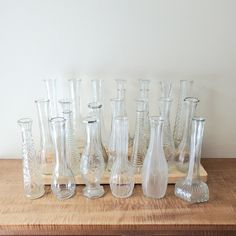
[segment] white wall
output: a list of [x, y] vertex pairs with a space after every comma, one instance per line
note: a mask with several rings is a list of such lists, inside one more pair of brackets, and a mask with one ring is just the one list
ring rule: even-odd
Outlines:
[[83, 113], [86, 113], [85, 105], [89, 100], [89, 80], [95, 76], [103, 79], [106, 92], [106, 110], [110, 112], [108, 99], [115, 95], [114, 78], [119, 76], [128, 80], [128, 103], [130, 119], [133, 125], [134, 100], [138, 86], [136, 79], [141, 78], [152, 78], [151, 95], [151, 109], [153, 114], [157, 112], [156, 101], [159, 97], [158, 80], [163, 79], [173, 79], [174, 86], [173, 97], [175, 101], [172, 112], [173, 117], [175, 112], [178, 83], [178, 79], [195, 79], [196, 94], [201, 100], [197, 113], [207, 118], [204, 142], [203, 157], [236, 157], [236, 144], [235, 112], [236, 96], [235, 90], [236, 64], [236, 1], [232, 0], [164, 0], [160, 1], [144, 0], [80, 0], [76, 1], [68, 0], [34, 0], [0, 0], [0, 106], [1, 110], [0, 129], [0, 157], [20, 157], [20, 134], [16, 122], [18, 118], [29, 116], [34, 119], [34, 131], [35, 139], [38, 143], [38, 126], [35, 105], [33, 101], [46, 95], [42, 80], [49, 77], [58, 78], [62, 81], [72, 75], [82, 75], [84, 90], [82, 99], [83, 105]]

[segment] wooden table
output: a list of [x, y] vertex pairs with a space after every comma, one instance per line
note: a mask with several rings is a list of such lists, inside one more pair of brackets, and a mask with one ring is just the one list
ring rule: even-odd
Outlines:
[[21, 160], [0, 160], [0, 235], [7, 235], [19, 234], [30, 235], [36, 234], [67, 235], [71, 234], [78, 235], [90, 234], [93, 235], [236, 235], [236, 159], [203, 159], [202, 162], [208, 173], [208, 182], [210, 193], [210, 201], [202, 204], [189, 204], [179, 199], [174, 196], [174, 185], [169, 185], [167, 192], [166, 197], [160, 200], [145, 198], [142, 194], [141, 186], [135, 186], [134, 193], [129, 199], [119, 199], [112, 197], [109, 186], [105, 186], [106, 193], [104, 197], [94, 200], [85, 199], [82, 195], [82, 186], [78, 187], [76, 196], [63, 202], [55, 199], [48, 186], [45, 196], [37, 200], [29, 200], [24, 197], [22, 186]]

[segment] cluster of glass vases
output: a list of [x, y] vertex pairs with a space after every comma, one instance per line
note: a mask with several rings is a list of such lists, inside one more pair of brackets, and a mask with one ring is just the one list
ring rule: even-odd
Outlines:
[[[45, 80], [48, 98], [35, 101], [38, 113], [40, 132], [40, 151], [38, 156], [34, 148], [31, 130], [32, 119], [22, 119], [18, 121], [22, 129], [23, 151], [23, 163], [24, 183], [26, 196], [33, 199], [42, 196], [44, 192], [43, 182], [41, 173], [52, 176], [51, 187], [53, 194], [59, 199], [67, 199], [74, 195], [76, 190], [75, 176], [80, 174], [85, 185], [83, 195], [89, 198], [97, 198], [104, 195], [104, 189], [101, 183], [105, 170], [109, 171], [109, 182], [112, 194], [116, 197], [124, 198], [132, 195], [135, 182], [135, 174], [141, 175], [143, 194], [148, 197], [161, 198], [165, 196], [168, 182], [168, 173], [176, 169], [187, 174], [186, 178], [176, 183], [175, 190], [175, 195], [189, 202], [198, 202], [207, 201], [209, 197], [207, 185], [200, 180], [199, 173], [202, 141], [205, 119], [195, 117], [195, 111], [199, 100], [192, 96], [192, 81], [180, 81], [180, 92], [173, 134], [171, 128], [170, 115], [172, 100], [171, 96], [172, 86], [170, 81], [160, 81], [161, 95], [158, 102], [160, 116], [149, 116], [149, 80], [139, 80], [139, 96], [136, 100], [136, 111], [135, 132], [132, 138], [129, 132], [129, 127], [126, 109], [126, 81], [121, 79], [116, 80], [117, 88], [116, 97], [111, 99], [112, 115], [109, 141], [105, 136], [105, 124], [103, 118], [103, 109], [102, 84], [101, 80], [92, 80], [92, 99], [88, 106], [90, 114], [87, 118], [82, 119], [80, 110], [80, 94], [81, 80], [74, 79], [69, 80], [70, 98], [57, 100], [56, 80]], [[128, 145], [132, 145], [132, 152], [129, 160], [128, 153]], [[82, 120], [86, 127], [86, 141], [82, 126]], [[57, 110], [60, 103], [61, 115]]]

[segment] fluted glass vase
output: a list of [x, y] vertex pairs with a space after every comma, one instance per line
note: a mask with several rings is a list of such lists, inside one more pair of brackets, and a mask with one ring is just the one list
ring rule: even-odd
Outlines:
[[146, 124], [148, 121], [147, 106], [147, 102], [144, 100], [137, 100], [136, 103], [136, 116], [135, 131], [133, 145], [131, 157], [131, 161], [136, 170], [136, 173], [140, 173], [146, 153], [148, 144], [147, 146], [148, 139], [146, 135]]
[[23, 174], [24, 192], [26, 197], [30, 199], [35, 199], [40, 197], [44, 195], [45, 192], [43, 183], [40, 160], [36, 154], [32, 134], [32, 119], [28, 118], [22, 118], [17, 122], [21, 129], [22, 143], [22, 154]]

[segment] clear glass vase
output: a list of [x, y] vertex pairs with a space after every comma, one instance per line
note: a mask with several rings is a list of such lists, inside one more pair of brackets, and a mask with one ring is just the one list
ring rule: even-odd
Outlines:
[[73, 120], [73, 113], [71, 110], [72, 104], [69, 100], [65, 99], [61, 99], [63, 100], [59, 100], [59, 104], [60, 103], [62, 108], [62, 112], [63, 116], [66, 121], [65, 126], [66, 146], [66, 155], [68, 162], [69, 165], [74, 175], [78, 175], [79, 174], [80, 164], [80, 153], [79, 144], [76, 139], [76, 133], [74, 129]]
[[83, 121], [86, 123], [87, 139], [86, 144], [81, 158], [80, 167], [80, 171], [83, 181], [86, 186], [83, 190], [83, 195], [89, 198], [98, 198], [104, 195], [104, 188], [100, 185], [101, 179], [104, 173], [105, 167], [104, 159], [102, 153], [100, 139], [99, 141], [97, 133], [98, 131], [98, 122], [97, 117], [89, 117]]
[[164, 81], [160, 81], [161, 93], [161, 97], [165, 98], [169, 98], [171, 97], [172, 87], [172, 82], [168, 80], [162, 80]]
[[136, 116], [135, 131], [133, 145], [131, 157], [131, 161], [136, 170], [137, 173], [140, 173], [146, 153], [147, 149], [147, 143], [148, 139], [146, 135], [146, 123], [148, 122], [147, 107], [147, 102], [143, 100], [136, 100]]
[[96, 117], [97, 119], [97, 137], [99, 142], [97, 143], [102, 146], [100, 147], [102, 151], [103, 159], [104, 157], [105, 166], [107, 166], [108, 160], [108, 155], [105, 148], [105, 145], [102, 138], [102, 130], [105, 130], [101, 128], [105, 126], [104, 125], [102, 115], [102, 104], [95, 102], [93, 102], [88, 104], [88, 107], [90, 111], [91, 116]]
[[151, 117], [150, 121], [151, 125], [151, 136], [148, 150], [145, 157], [142, 170], [142, 186], [143, 194], [147, 197], [154, 198], [158, 199], [164, 197], [167, 189], [168, 179], [168, 165], [164, 153], [162, 139], [164, 122], [163, 118], [159, 117]]
[[171, 132], [170, 119], [170, 113], [172, 101], [172, 99], [168, 98], [160, 98], [159, 101], [159, 108], [161, 117], [164, 119], [163, 132], [163, 147], [165, 155], [166, 158], [168, 163], [169, 171], [172, 169], [175, 156], [175, 149], [172, 131]]
[[45, 192], [43, 183], [41, 169], [41, 165], [40, 160], [36, 154], [32, 134], [32, 119], [28, 118], [22, 118], [17, 122], [21, 129], [22, 143], [22, 153], [23, 175], [23, 179], [25, 196], [29, 198], [30, 199], [36, 199], [44, 195]]
[[128, 121], [127, 117], [123, 116], [119, 116], [115, 118], [116, 134], [116, 145], [115, 151], [116, 155], [116, 159], [112, 167], [109, 181], [111, 190], [113, 195], [116, 197], [121, 198], [126, 198], [132, 195], [133, 190], [134, 186], [134, 168], [128, 160]]
[[191, 134], [191, 130], [192, 120], [194, 116], [197, 105], [199, 101], [197, 98], [191, 97], [189, 97], [184, 99], [184, 105], [185, 113], [184, 111], [185, 116], [184, 123], [185, 124], [184, 129], [183, 137], [177, 149], [176, 154], [175, 161], [177, 169], [183, 172], [187, 172], [189, 163], [190, 144]]
[[50, 116], [49, 118], [57, 117], [58, 115], [57, 98], [57, 83], [56, 79], [46, 79], [48, 80], [44, 80], [44, 81], [46, 88], [47, 93], [47, 97], [49, 101], [49, 106]]
[[38, 118], [39, 122], [40, 134], [40, 152], [39, 154], [41, 162], [42, 168], [42, 173], [46, 175], [51, 174], [52, 174], [52, 172], [55, 160], [54, 159], [54, 153], [52, 141], [50, 134], [49, 121], [49, 115], [50, 117], [49, 108], [49, 100], [41, 99], [35, 101], [37, 109]]
[[115, 118], [119, 116], [126, 116], [125, 103], [123, 99], [115, 98], [114, 98], [109, 101], [111, 102], [112, 114], [111, 129], [109, 141], [108, 148], [108, 162], [107, 169], [110, 171], [115, 160], [116, 156], [115, 150], [116, 138], [116, 132], [115, 127], [116, 129], [115, 122]]
[[85, 130], [82, 124], [81, 108], [80, 104], [81, 96], [81, 86], [82, 80], [80, 79], [70, 79], [69, 81], [68, 79], [70, 89], [70, 93], [71, 107], [73, 119], [73, 127], [76, 141], [79, 145], [80, 148], [82, 148], [84, 144], [85, 140]]
[[185, 110], [184, 99], [187, 97], [192, 97], [193, 95], [193, 85], [194, 81], [184, 80], [180, 80], [180, 89], [179, 93], [177, 109], [175, 121], [174, 130], [174, 139], [175, 147], [177, 148], [183, 138], [185, 122]]
[[56, 159], [55, 166], [53, 172], [51, 184], [51, 188], [53, 193], [56, 197], [56, 198], [60, 200], [67, 199], [71, 197], [75, 194], [76, 189], [76, 185], [73, 173], [68, 163], [66, 147], [65, 125], [66, 121], [63, 117], [55, 117], [50, 120], [50, 125], [53, 141], [55, 153], [55, 161]]
[[201, 152], [203, 136], [205, 122], [205, 118], [198, 118], [194, 117], [192, 123], [191, 139], [190, 158], [190, 162], [188, 170], [188, 173], [186, 178], [182, 180], [179, 180], [175, 185], [175, 195], [180, 198], [191, 203], [195, 203], [204, 202], [209, 200], [209, 192], [207, 184], [202, 181], [201, 181], [199, 172], [200, 170], [200, 166]]

